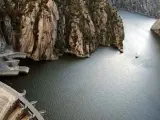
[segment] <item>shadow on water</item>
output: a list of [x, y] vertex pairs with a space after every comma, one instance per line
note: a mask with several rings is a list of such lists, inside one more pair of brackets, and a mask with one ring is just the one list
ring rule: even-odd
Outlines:
[[159, 46], [160, 46], [160, 36], [158, 34], [151, 30], [151, 35], [153, 36], [153, 40], [156, 41]]

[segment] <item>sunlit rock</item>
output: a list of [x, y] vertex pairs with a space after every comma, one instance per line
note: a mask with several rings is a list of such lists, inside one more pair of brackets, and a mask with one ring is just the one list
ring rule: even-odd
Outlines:
[[157, 20], [154, 24], [151, 29], [153, 31], [160, 36], [160, 20]]
[[6, 0], [5, 3], [7, 2], [5, 8], [0, 8], [7, 11], [2, 13], [11, 17], [12, 25], [10, 24], [10, 19], [6, 19], [5, 22], [9, 24], [5, 25], [9, 28], [6, 29], [11, 33], [7, 39], [5, 39], [5, 34], [6, 32], [2, 30], [2, 38], [4, 35], [3, 43], [5, 47], [5, 43], [12, 43], [13, 47], [18, 51], [26, 53], [28, 57], [33, 59], [37, 61], [40, 60], [54, 60], [65, 53], [70, 53], [75, 55], [79, 57], [89, 57], [91, 53], [95, 51], [97, 47], [101, 45], [106, 46], [111, 46], [113, 45], [122, 52], [123, 52], [124, 29], [122, 20], [118, 14], [117, 10], [109, 5], [109, 3], [105, 0], [54, 0], [28, 0], [18, 1]]

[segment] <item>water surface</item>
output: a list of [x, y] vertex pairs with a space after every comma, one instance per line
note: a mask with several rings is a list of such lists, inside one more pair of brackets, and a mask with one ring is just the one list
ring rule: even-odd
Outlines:
[[[128, 12], [120, 11], [120, 13], [124, 21], [126, 37], [124, 43], [124, 54], [120, 54], [116, 49], [101, 47], [88, 59], [81, 59], [74, 56], [65, 55], [56, 61], [42, 62], [37, 62], [27, 61], [28, 66], [31, 68], [29, 75], [23, 75], [16, 77], [3, 78], [3, 81], [19, 91], [26, 89], [28, 93], [26, 97], [30, 100], [38, 100], [37, 108], [47, 110], [46, 117], [45, 115], [46, 120], [160, 120], [160, 38], [159, 38], [150, 32], [150, 28], [155, 21], [154, 19]], [[136, 56], [140, 57], [137, 59], [134, 57]]]

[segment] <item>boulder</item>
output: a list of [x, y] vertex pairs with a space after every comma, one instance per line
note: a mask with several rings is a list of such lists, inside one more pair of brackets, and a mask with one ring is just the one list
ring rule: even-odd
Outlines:
[[160, 36], [160, 19], [158, 20], [157, 20], [151, 28], [151, 30]]

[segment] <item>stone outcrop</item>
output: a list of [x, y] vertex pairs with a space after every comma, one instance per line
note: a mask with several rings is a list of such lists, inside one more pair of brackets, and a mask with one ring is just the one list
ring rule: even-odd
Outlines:
[[59, 16], [58, 12], [57, 7], [53, 1], [51, 0], [45, 0], [47, 1], [42, 2], [44, 1], [37, 2], [39, 1], [29, 1], [25, 6], [21, 21], [21, 34], [19, 42], [20, 42], [20, 51], [23, 52], [27, 53], [27, 55], [35, 60], [39, 60], [43, 59], [48, 60], [52, 59], [56, 59], [57, 57], [54, 53], [54, 48], [56, 40], [57, 33], [56, 28], [57, 30], [57, 21], [59, 20]]
[[2, 6], [6, 6], [4, 9], [3, 14], [7, 15], [7, 20], [2, 21], [8, 21], [7, 24], [8, 25], [2, 24], [10, 29], [6, 29], [13, 34], [9, 34], [9, 39], [4, 37], [6, 32], [2, 28], [0, 36], [2, 38], [0, 41], [4, 41], [2, 45], [0, 43], [0, 49], [8, 43], [12, 43], [13, 47], [18, 51], [25, 52], [27, 56], [35, 60], [52, 60], [56, 59], [65, 53], [70, 53], [75, 55], [79, 57], [88, 57], [100, 45], [108, 46], [113, 45], [123, 52], [124, 29], [122, 20], [118, 14], [116, 9], [110, 6], [106, 0], [44, 0], [4, 0], [6, 1], [0, 0], [6, 3]]
[[158, 20], [157, 20], [153, 26], [152, 25], [151, 30], [160, 36], [160, 19]]
[[112, 4], [118, 8], [119, 8], [133, 12], [141, 13], [142, 14], [153, 17], [160, 18], [160, 1], [158, 0], [109, 0], [111, 4]]
[[9, 45], [13, 44], [11, 43], [14, 42], [15, 38], [14, 37], [14, 33], [13, 28], [11, 24], [11, 20], [5, 8], [6, 8], [5, 5], [6, 5], [4, 0], [0, 0], [0, 52], [5, 50], [7, 44]]

